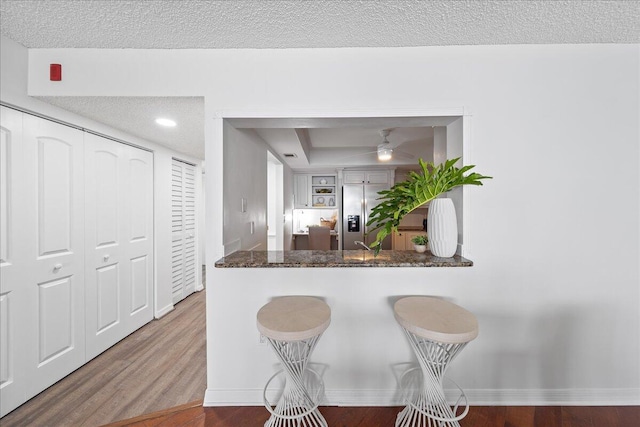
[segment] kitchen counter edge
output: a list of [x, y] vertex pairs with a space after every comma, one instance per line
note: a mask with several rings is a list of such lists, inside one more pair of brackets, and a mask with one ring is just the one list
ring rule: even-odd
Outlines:
[[375, 258], [372, 252], [362, 250], [328, 251], [304, 250], [296, 250], [292, 251], [239, 251], [224, 257], [214, 263], [214, 267], [219, 268], [339, 268], [362, 267], [470, 267], [474, 265], [472, 261], [457, 255], [450, 258], [436, 257], [429, 252], [419, 253], [412, 251], [404, 251], [384, 250]]

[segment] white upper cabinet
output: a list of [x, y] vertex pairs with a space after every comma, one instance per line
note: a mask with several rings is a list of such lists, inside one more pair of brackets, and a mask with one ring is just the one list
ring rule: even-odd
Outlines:
[[294, 177], [294, 208], [307, 208], [311, 206], [310, 197], [310, 176], [305, 174], [295, 174]]
[[365, 183], [365, 172], [363, 171], [348, 171], [350, 172], [345, 171], [343, 176], [343, 180], [344, 184], [361, 184]]
[[345, 171], [343, 180], [344, 184], [387, 184], [389, 180], [389, 176], [388, 171]]
[[327, 174], [323, 175], [301, 174], [296, 174], [294, 177], [294, 207], [298, 209], [311, 208], [318, 208], [335, 207], [338, 205], [337, 192], [337, 180], [336, 175]]
[[388, 182], [388, 175], [387, 171], [377, 171], [375, 172], [367, 172], [366, 175], [366, 183], [369, 184], [387, 184]]

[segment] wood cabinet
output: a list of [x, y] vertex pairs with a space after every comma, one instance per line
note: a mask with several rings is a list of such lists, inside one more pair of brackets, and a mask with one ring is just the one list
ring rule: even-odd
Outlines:
[[389, 180], [389, 176], [388, 171], [345, 171], [343, 176], [343, 180], [344, 184], [387, 184]]
[[395, 250], [406, 250], [406, 240], [405, 233], [401, 231], [400, 231], [393, 233], [392, 240], [392, 249]]
[[414, 245], [411, 239], [416, 236], [421, 235], [426, 235], [426, 232], [422, 230], [416, 231], [413, 230], [409, 231], [400, 231], [393, 233], [392, 242], [392, 250], [414, 250]]
[[337, 194], [337, 180], [336, 175], [295, 174], [294, 177], [294, 207], [299, 209], [306, 208], [326, 208], [337, 207], [338, 203]]

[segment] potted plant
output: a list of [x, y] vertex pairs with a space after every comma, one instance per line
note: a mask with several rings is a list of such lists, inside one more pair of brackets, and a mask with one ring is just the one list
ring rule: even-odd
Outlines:
[[426, 250], [426, 246], [428, 242], [428, 239], [426, 235], [417, 235], [411, 238], [411, 240], [414, 245], [414, 248], [416, 252], [420, 253], [424, 253]]
[[[397, 183], [391, 189], [378, 192], [380, 203], [373, 208], [367, 224], [373, 231], [377, 230], [376, 239], [371, 246], [377, 255], [381, 249], [381, 241], [396, 230], [403, 217], [423, 205], [432, 201], [442, 194], [462, 185], [482, 185], [481, 180], [492, 178], [476, 173], [464, 174], [476, 166], [470, 165], [459, 168], [453, 165], [461, 158], [454, 158], [436, 166], [432, 162], [428, 163], [419, 158], [420, 173], [411, 171], [407, 180]], [[428, 234], [431, 245], [431, 252], [438, 256], [453, 256], [451, 255], [437, 254], [435, 247], [439, 245], [439, 240], [434, 243], [435, 235], [441, 228], [435, 226], [439, 220], [437, 217], [432, 218], [432, 211], [440, 213], [441, 209], [437, 209], [429, 208], [428, 229]], [[450, 236], [454, 234], [457, 246], [457, 228], [453, 234], [450, 226], [449, 226], [444, 228]], [[454, 224], [455, 226], [455, 212], [448, 209], [447, 214], [453, 213]], [[433, 228], [435, 233], [430, 232]]]

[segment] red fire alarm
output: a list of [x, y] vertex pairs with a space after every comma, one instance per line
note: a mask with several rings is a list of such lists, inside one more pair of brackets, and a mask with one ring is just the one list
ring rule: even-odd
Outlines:
[[61, 81], [62, 75], [62, 71], [61, 64], [50, 64], [50, 81]]

